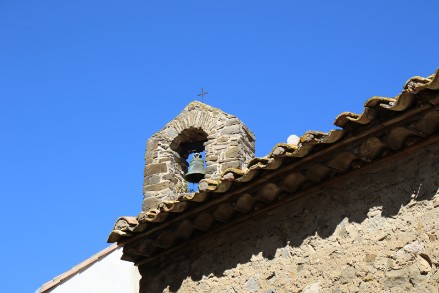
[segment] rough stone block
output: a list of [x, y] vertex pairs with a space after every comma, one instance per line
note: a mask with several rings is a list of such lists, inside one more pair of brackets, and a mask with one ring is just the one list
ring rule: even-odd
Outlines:
[[174, 128], [170, 127], [166, 129], [166, 133], [169, 137], [170, 139], [174, 139], [178, 134], [176, 130]]
[[208, 174], [212, 174], [216, 172], [217, 172], [218, 168], [217, 169], [217, 165], [213, 165], [211, 166], [207, 166], [205, 172]]
[[144, 198], [142, 205], [142, 209], [143, 211], [147, 211], [152, 209], [156, 209], [158, 206], [161, 200], [160, 198], [156, 197], [147, 197], [149, 198]]
[[146, 154], [150, 153], [157, 149], [158, 147], [158, 140], [154, 139], [147, 141], [147, 149]]
[[168, 170], [166, 164], [167, 163], [156, 163], [158, 164], [154, 164], [146, 165], [145, 170], [145, 176], [162, 173], [166, 173]]
[[168, 180], [174, 183], [175, 185], [178, 181], [175, 175], [173, 174], [168, 174], [166, 175], [165, 175], [161, 178], [164, 180]]
[[366, 262], [374, 262], [377, 256], [375, 255], [377, 254], [366, 254], [365, 259]]
[[251, 292], [257, 292], [261, 289], [260, 286], [257, 281], [254, 277], [250, 277], [247, 282], [246, 285], [246, 289]]
[[238, 125], [230, 125], [232, 126], [225, 127], [225, 128], [221, 130], [220, 134], [222, 135], [226, 135], [237, 134], [240, 132], [240, 126]]
[[225, 155], [225, 159], [236, 158], [238, 158], [239, 154], [239, 148], [235, 146], [236, 147], [231, 147], [226, 150]]
[[144, 191], [160, 191], [170, 187], [170, 183], [169, 181], [165, 181], [160, 183], [151, 185], [147, 185], [144, 187]]
[[221, 164], [221, 172], [222, 172], [229, 168], [239, 168], [240, 166], [240, 162], [238, 161], [233, 161], [229, 162]]
[[226, 127], [227, 126], [231, 125], [235, 125], [239, 124], [239, 120], [237, 118], [233, 118], [228, 120], [225, 122]]
[[225, 143], [229, 141], [229, 137], [225, 136], [221, 136], [216, 139], [217, 143]]
[[206, 161], [216, 161], [218, 160], [218, 156], [214, 155], [208, 155], [210, 156], [206, 156]]
[[159, 183], [161, 179], [162, 178], [158, 175], [151, 175], [153, 176], [148, 176], [144, 177], [144, 186], [155, 184]]

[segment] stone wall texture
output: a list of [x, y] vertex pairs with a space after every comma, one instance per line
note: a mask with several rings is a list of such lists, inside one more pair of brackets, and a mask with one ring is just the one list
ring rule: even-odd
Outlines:
[[183, 177], [187, 171], [187, 158], [194, 147], [205, 151], [206, 171], [206, 179], [218, 179], [222, 172], [228, 168], [245, 168], [248, 162], [254, 157], [255, 147], [255, 138], [253, 133], [236, 117], [208, 105], [194, 101], [187, 106], [180, 114], [163, 128], [148, 139], [146, 148], [143, 191], [144, 197], [142, 210], [146, 211], [156, 207], [160, 201], [176, 199], [182, 193], [187, 192], [187, 184]]
[[325, 292], [439, 292], [439, 171], [439, 144], [416, 151], [401, 159], [390, 161], [355, 173], [348, 179], [259, 215], [252, 220], [218, 232], [179, 250], [155, 263], [144, 264], [139, 268], [142, 276], [140, 292], [304, 292], [308, 293]]

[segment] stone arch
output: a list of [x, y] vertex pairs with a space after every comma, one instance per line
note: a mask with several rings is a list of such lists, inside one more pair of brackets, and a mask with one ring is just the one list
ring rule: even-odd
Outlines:
[[187, 106], [177, 117], [165, 125], [165, 127], [156, 133], [147, 141], [145, 161], [144, 183], [143, 187], [144, 199], [142, 210], [146, 211], [157, 206], [160, 201], [170, 199], [176, 199], [180, 193], [186, 192], [186, 183], [183, 177], [187, 170], [187, 157], [193, 150], [200, 151], [204, 150], [206, 163], [206, 179], [218, 179], [223, 171], [228, 168], [244, 168], [254, 155], [254, 148], [255, 138], [253, 133], [237, 118], [218, 109], [202, 103], [194, 101]]
[[194, 151], [199, 152], [204, 151], [204, 143], [208, 141], [208, 134], [201, 128], [197, 128], [191, 127], [181, 131], [177, 137], [171, 142], [170, 147], [175, 152], [179, 153], [182, 158], [187, 159], [190, 153]]

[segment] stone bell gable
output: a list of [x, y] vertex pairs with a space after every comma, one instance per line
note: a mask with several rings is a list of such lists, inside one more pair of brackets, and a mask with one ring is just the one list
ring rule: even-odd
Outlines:
[[176, 199], [179, 194], [187, 192], [187, 183], [183, 177], [188, 172], [188, 156], [194, 152], [204, 152], [206, 164], [205, 179], [219, 179], [222, 172], [229, 168], [238, 168], [243, 169], [254, 156], [255, 146], [255, 136], [237, 117], [200, 102], [194, 101], [189, 104], [180, 114], [163, 128], [148, 139], [146, 147], [143, 191], [144, 199], [142, 210], [146, 211], [157, 207], [158, 203], [164, 200]]

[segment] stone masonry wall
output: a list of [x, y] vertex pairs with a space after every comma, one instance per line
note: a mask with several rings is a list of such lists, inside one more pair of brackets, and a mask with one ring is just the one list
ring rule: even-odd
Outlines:
[[253, 219], [218, 233], [178, 251], [172, 256], [161, 259], [160, 263], [152, 263], [141, 266], [141, 292], [304, 292], [308, 293], [325, 292], [439, 292], [439, 145], [424, 148], [404, 158], [389, 162], [385, 165], [364, 170], [344, 181], [270, 211]]
[[160, 201], [170, 199], [176, 199], [180, 193], [187, 192], [186, 188], [187, 184], [183, 177], [187, 171], [187, 164], [186, 160], [192, 147], [199, 147], [204, 148], [206, 164], [206, 179], [217, 179], [226, 168], [244, 168], [254, 155], [255, 149], [255, 138], [253, 133], [237, 118], [218, 109], [202, 103], [194, 101], [187, 106], [175, 119], [170, 122], [161, 130], [148, 139], [145, 156], [144, 183], [143, 188], [144, 198], [142, 210], [146, 211], [157, 206]]

